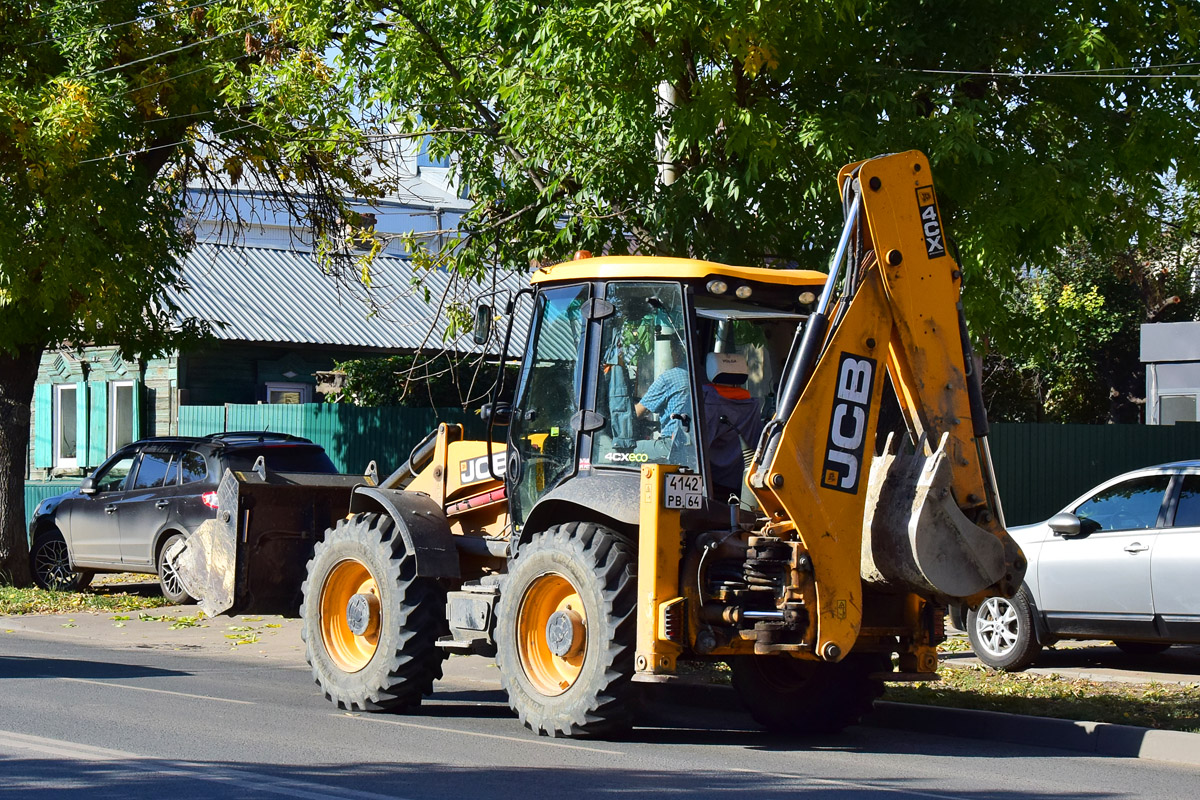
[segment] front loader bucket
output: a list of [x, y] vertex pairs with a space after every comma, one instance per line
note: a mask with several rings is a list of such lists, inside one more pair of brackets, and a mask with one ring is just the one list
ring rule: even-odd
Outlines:
[[218, 518], [205, 522], [193, 534], [166, 553], [188, 593], [196, 598], [201, 609], [210, 617], [222, 613], [297, 613], [300, 590], [315, 541], [339, 519], [347, 515], [354, 486], [364, 484], [363, 476], [298, 473], [271, 473], [264, 471], [226, 472], [218, 489]]
[[947, 435], [943, 436], [933, 455], [893, 454], [891, 436], [884, 454], [873, 461], [869, 478], [862, 547], [862, 579], [869, 584], [953, 598], [970, 597], [998, 583], [1007, 573], [1005, 546], [1001, 538], [971, 522], [960, 509], [950, 489], [953, 474], [946, 449]]

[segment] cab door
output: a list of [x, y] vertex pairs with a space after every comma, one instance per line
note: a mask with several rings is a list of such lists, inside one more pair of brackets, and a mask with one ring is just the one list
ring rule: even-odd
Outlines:
[[587, 323], [584, 307], [590, 295], [590, 285], [581, 284], [549, 288], [536, 294], [533, 321], [518, 382], [509, 432], [507, 475], [512, 516], [515, 524], [522, 524], [539, 498], [577, 470], [579, 431], [575, 428], [582, 401], [584, 335]]

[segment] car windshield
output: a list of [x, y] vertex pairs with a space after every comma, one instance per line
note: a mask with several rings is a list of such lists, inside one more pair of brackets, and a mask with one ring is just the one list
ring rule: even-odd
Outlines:
[[228, 454], [224, 460], [228, 468], [237, 471], [250, 471], [259, 456], [263, 456], [268, 470], [280, 472], [301, 472], [335, 474], [339, 471], [321, 447], [314, 445], [309, 446], [289, 444], [290, 445], [267, 445], [260, 447], [240, 449]]

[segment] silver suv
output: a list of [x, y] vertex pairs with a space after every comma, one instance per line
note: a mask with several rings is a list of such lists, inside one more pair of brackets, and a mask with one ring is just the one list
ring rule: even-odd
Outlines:
[[991, 598], [966, 615], [965, 625], [978, 659], [996, 669], [1021, 670], [1034, 662], [1041, 648], [1061, 639], [1107, 639], [1129, 654], [1156, 654], [1176, 643], [1200, 643], [1200, 459], [1156, 466], [1130, 472], [1100, 484], [1044, 523], [1009, 529], [1030, 562], [1023, 586], [1012, 599]]

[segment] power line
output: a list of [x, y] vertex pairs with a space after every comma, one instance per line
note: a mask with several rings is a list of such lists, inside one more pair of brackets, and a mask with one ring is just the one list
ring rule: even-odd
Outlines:
[[242, 33], [263, 24], [260, 20], [236, 30], [222, 33], [175, 48], [128, 62], [81, 75], [74, 77], [78, 80], [97, 76], [139, 64], [160, 59], [164, 57], [212, 42], [225, 37]]
[[111, 100], [149, 88], [172, 82], [177, 79], [209, 70], [213, 69], [226, 63], [231, 64], [249, 57], [250, 54], [243, 54], [235, 58], [230, 59], [226, 62], [221, 62], [211, 63], [195, 69], [179, 73], [160, 80], [135, 87], [119, 92], [115, 95], [107, 96]]
[[[186, 139], [180, 141], [147, 147], [120, 153], [116, 153], [78, 161], [79, 164], [93, 163], [131, 156], [135, 156], [163, 149], [177, 147], [187, 143]], [[221, 136], [226, 134], [252, 127], [256, 127], [255, 123], [247, 123], [247, 124], [226, 130], [216, 135]]]
[[69, 38], [81, 36], [104, 30], [112, 30], [141, 22], [145, 22], [160, 18], [189, 12], [219, 3], [227, 2], [227, 0], [207, 0], [209, 1], [192, 6], [184, 7], [151, 15], [118, 22], [98, 25], [91, 28], [67, 33], [60, 37], [49, 37], [21, 45], [28, 47], [56, 41], [61, 38]]
[[[1120, 72], [1116, 73], [1104, 70], [1077, 71], [1025, 72], [982, 71], [943, 69], [917, 69], [888, 67], [889, 70], [913, 74], [946, 75], [952, 76], [1008, 78], [1021, 80], [1035, 78], [1074, 78], [1108, 80], [1129, 80], [1134, 79], [1149, 80], [1200, 79], [1200, 73], [1177, 73], [1155, 74]], [[1109, 68], [1111, 70], [1128, 70], [1132, 69], [1145, 70], [1200, 66], [1200, 63], [1188, 63], [1157, 66]]]

